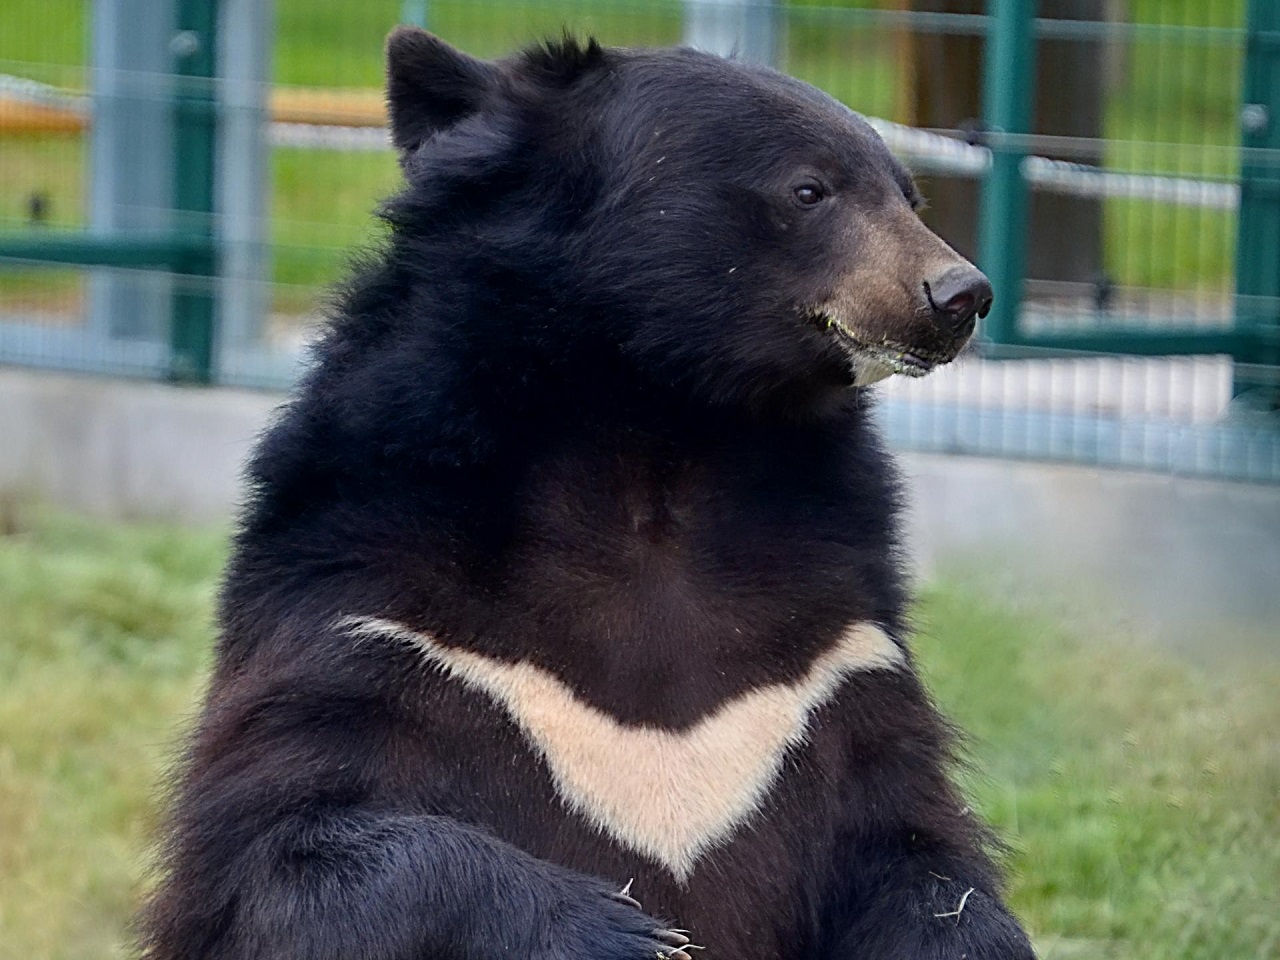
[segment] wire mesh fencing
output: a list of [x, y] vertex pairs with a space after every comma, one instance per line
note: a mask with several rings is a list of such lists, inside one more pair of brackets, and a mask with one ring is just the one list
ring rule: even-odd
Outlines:
[[[383, 37], [398, 20], [418, 21], [474, 55], [493, 56], [568, 28], [618, 46], [686, 43], [759, 60], [814, 83], [865, 115], [921, 178], [930, 225], [995, 277], [1013, 274], [1021, 298], [966, 358], [922, 381], [885, 384], [879, 410], [891, 440], [905, 448], [1057, 460], [1258, 481], [1280, 481], [1280, 204], [1266, 199], [1280, 176], [1273, 103], [1257, 93], [1280, 89], [1280, 27], [1264, 0], [1001, 0], [887, 0], [835, 3], [710, 0], [333, 0], [324, 4], [241, 0], [13, 0], [0, 14], [0, 362], [153, 378], [200, 379], [227, 385], [279, 388], [293, 381], [349, 251], [377, 239], [376, 201], [395, 189], [400, 174], [388, 144], [381, 90]], [[1001, 88], [992, 58], [1020, 36], [1008, 26], [1021, 14], [1026, 34]], [[992, 103], [1012, 90], [1025, 122], [994, 124]], [[1003, 182], [1016, 204], [991, 207], [992, 185]]]

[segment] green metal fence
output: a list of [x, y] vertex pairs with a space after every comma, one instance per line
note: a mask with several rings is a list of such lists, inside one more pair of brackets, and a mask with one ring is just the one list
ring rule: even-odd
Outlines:
[[922, 179], [934, 226], [990, 274], [998, 294], [975, 356], [920, 383], [887, 384], [882, 415], [892, 440], [909, 448], [1056, 459], [1263, 481], [1280, 481], [1280, 138], [1280, 6], [1270, 0], [908, 0], [830, 3], [717, 0], [333, 0], [322, 5], [283, 0], [11, 0], [0, 12], [0, 363], [249, 387], [285, 387], [296, 374], [345, 252], [378, 230], [369, 213], [397, 181], [380, 105], [381, 39], [397, 20], [419, 21], [473, 53], [490, 56], [569, 26], [615, 44], [691, 43], [766, 61], [823, 87], [868, 116]]

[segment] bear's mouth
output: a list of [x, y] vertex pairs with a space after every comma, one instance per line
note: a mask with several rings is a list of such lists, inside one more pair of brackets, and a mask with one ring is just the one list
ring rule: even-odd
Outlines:
[[808, 317], [820, 330], [836, 339], [849, 358], [854, 376], [854, 385], [862, 386], [879, 381], [895, 374], [915, 378], [925, 377], [939, 366], [950, 361], [952, 357], [922, 350], [885, 338], [875, 340], [859, 335], [832, 313], [825, 311], [814, 311]]

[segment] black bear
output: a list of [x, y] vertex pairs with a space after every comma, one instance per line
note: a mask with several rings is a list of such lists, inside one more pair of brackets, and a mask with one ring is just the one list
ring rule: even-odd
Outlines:
[[1012, 960], [1033, 953], [1002, 899], [988, 834], [948, 779], [954, 740], [913, 669], [896, 519], [900, 491], [870, 419], [868, 384], [895, 373], [918, 376], [956, 356], [992, 297], [986, 279], [920, 223], [913, 180], [862, 118], [813, 88], [775, 72], [689, 50], [615, 50], [566, 38], [492, 63], [471, 58], [424, 32], [401, 28], [388, 41], [389, 110], [406, 187], [383, 208], [388, 237], [344, 289], [308, 377], [260, 446], [250, 468], [250, 498], [222, 589], [217, 663], [174, 802], [163, 873], [141, 923], [147, 960], [587, 960], [687, 960], [698, 947], [723, 960]]

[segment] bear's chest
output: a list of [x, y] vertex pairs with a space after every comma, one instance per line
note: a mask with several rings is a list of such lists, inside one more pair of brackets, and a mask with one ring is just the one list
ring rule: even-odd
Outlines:
[[[627, 723], [583, 698], [560, 676], [528, 661], [508, 661], [441, 643], [433, 637], [389, 621], [368, 618], [351, 622], [355, 633], [407, 646], [431, 674], [441, 703], [455, 705], [438, 713], [437, 736], [472, 743], [474, 762], [485, 767], [473, 781], [504, 792], [522, 779], [517, 757], [495, 772], [489, 746], [515, 741], [536, 764], [555, 806], [547, 811], [537, 789], [518, 791], [526, 808], [515, 819], [546, 817], [566, 808], [590, 832], [665, 869], [678, 882], [687, 881], [706, 854], [727, 844], [762, 811], [783, 775], [788, 761], [809, 743], [817, 716], [838, 694], [852, 675], [901, 668], [903, 658], [899, 646], [878, 627], [862, 622], [849, 625], [793, 679], [753, 687], [722, 701], [691, 722], [677, 726]], [[662, 691], [637, 689], [635, 696], [662, 696]]]
[[871, 524], [839, 493], [838, 484], [813, 482], [797, 494], [703, 465], [645, 471], [624, 456], [608, 467], [571, 460], [530, 485], [521, 502], [520, 525], [465, 628], [452, 609], [421, 620], [439, 624], [442, 637], [464, 636], [479, 649], [506, 661], [529, 660], [545, 668], [584, 700], [626, 725], [692, 729], [724, 704], [759, 690], [792, 690], [801, 702], [807, 697], [806, 672], [852, 623], [878, 623], [894, 632], [900, 625], [901, 587], [884, 520]]

